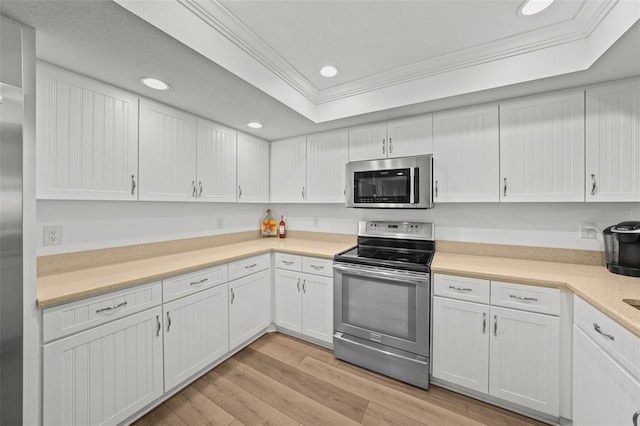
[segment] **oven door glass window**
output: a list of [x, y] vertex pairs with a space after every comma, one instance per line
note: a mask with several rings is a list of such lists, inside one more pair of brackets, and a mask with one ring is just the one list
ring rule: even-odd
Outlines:
[[354, 172], [354, 202], [359, 203], [411, 203], [411, 168], [404, 168], [402, 169], [397, 169], [377, 171]]
[[342, 288], [342, 322], [345, 324], [384, 335], [411, 342], [416, 342], [416, 325], [417, 319], [416, 308], [417, 288], [416, 284], [382, 279], [374, 280], [356, 275], [343, 275]]

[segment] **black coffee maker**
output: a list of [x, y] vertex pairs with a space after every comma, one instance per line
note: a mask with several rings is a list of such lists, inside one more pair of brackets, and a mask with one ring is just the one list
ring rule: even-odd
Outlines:
[[608, 271], [619, 274], [636, 277], [640, 277], [640, 221], [627, 221], [606, 228], [603, 232], [605, 247], [605, 253]]

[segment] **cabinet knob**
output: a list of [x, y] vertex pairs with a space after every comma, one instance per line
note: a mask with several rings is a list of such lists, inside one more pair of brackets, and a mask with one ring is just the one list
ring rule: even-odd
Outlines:
[[392, 143], [392, 138], [389, 138], [389, 152], [391, 155], [393, 146]]
[[487, 315], [486, 313], [483, 313], [483, 324], [482, 333], [485, 334], [486, 334], [486, 327], [487, 323], [486, 319]]
[[497, 315], [494, 315], [494, 336], [497, 336], [498, 326], [498, 324]]
[[233, 289], [230, 289], [231, 297], [230, 305], [231, 304], [233, 304], [235, 297], [235, 295]]
[[303, 185], [302, 190], [302, 198], [304, 201], [305, 197], [305, 188]]
[[507, 180], [506, 176], [503, 180], [503, 197], [506, 197], [507, 195]]
[[199, 186], [198, 197], [201, 197], [203, 192], [203, 185], [201, 181], [199, 181], [198, 186]]
[[382, 153], [385, 154], [386, 154], [386, 151], [385, 140], [383, 137], [382, 142]]
[[167, 315], [167, 320], [168, 324], [167, 325], [167, 330], [165, 331], [169, 332], [172, 323], [169, 310], [168, 312], [167, 310], [166, 317]]
[[596, 192], [597, 188], [597, 183], [596, 181], [595, 174], [591, 174], [592, 186], [591, 191], [591, 195], [594, 196]]
[[135, 195], [135, 190], [136, 186], [135, 175], [131, 175], [131, 194], [132, 196]]
[[242, 196], [242, 189], [240, 184], [238, 187], [239, 191], [238, 192], [238, 198], [240, 199]]
[[435, 196], [437, 199], [438, 195], [438, 180], [436, 180], [435, 183], [435, 189], [434, 187], [435, 191], [433, 192], [435, 192]]
[[196, 197], [196, 186], [195, 181], [192, 181], [192, 197]]
[[300, 294], [301, 287], [300, 286], [300, 278], [298, 278], [297, 283], [297, 290]]
[[157, 315], [156, 318], [157, 326], [156, 333], [156, 337], [160, 337], [159, 336], [161, 329], [161, 324], [159, 320], [159, 315]]

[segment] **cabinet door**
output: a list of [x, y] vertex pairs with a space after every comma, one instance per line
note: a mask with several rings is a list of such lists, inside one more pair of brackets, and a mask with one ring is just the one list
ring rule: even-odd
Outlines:
[[636, 202], [640, 201], [640, 130], [640, 80], [636, 79], [630, 81], [588, 89], [586, 95], [586, 201], [619, 201]]
[[427, 115], [389, 122], [387, 125], [387, 149], [389, 158], [429, 154], [433, 153], [432, 124], [432, 115]]
[[584, 201], [584, 91], [560, 94], [513, 102], [500, 105], [500, 169], [501, 173], [500, 192], [501, 202], [536, 201], [540, 202], [569, 201]]
[[140, 99], [140, 148], [139, 152], [140, 184], [140, 200], [159, 201], [195, 201], [197, 193], [196, 186], [196, 117], [182, 111], [151, 101]]
[[267, 327], [271, 322], [271, 289], [269, 275], [271, 270], [265, 270], [239, 279], [229, 283], [229, 333], [230, 349], [232, 350], [249, 340]]
[[138, 158], [138, 99], [127, 93], [78, 75], [38, 63], [37, 68], [37, 97], [36, 101], [37, 151], [36, 155], [37, 179], [37, 199], [118, 200], [137, 200]]
[[494, 105], [485, 107], [434, 115], [434, 136], [433, 140], [434, 168], [434, 201], [439, 203], [446, 202], [499, 202], [498, 184], [500, 175], [499, 170], [499, 149], [498, 106]]
[[277, 326], [302, 333], [302, 277], [301, 273], [280, 269], [276, 269], [274, 274], [275, 284], [275, 323]]
[[357, 161], [383, 158], [387, 158], [387, 143], [386, 145], [387, 130], [386, 123], [379, 123], [377, 124], [357, 127], [349, 129], [349, 161]]
[[433, 355], [432, 364], [434, 377], [483, 393], [488, 393], [489, 373], [489, 306], [481, 304], [438, 297], [433, 297]]
[[303, 279], [302, 288], [303, 292], [302, 303], [302, 311], [303, 315], [302, 322], [303, 327], [302, 330], [303, 334], [322, 341], [333, 344], [333, 278], [303, 274]]
[[559, 416], [559, 317], [538, 314], [503, 308], [491, 307], [490, 372], [489, 393], [496, 397], [555, 416]]
[[164, 370], [165, 381], [164, 386], [166, 392], [170, 390], [213, 362], [228, 352], [228, 312], [227, 285], [224, 284], [165, 304], [163, 308], [165, 365]]
[[577, 426], [626, 425], [632, 426], [633, 415], [640, 410], [640, 383], [635, 380], [606, 353], [576, 326], [574, 326], [573, 345], [573, 424]]
[[348, 130], [342, 130], [307, 136], [307, 203], [345, 203], [345, 165], [348, 161]]
[[236, 131], [213, 122], [197, 118], [197, 180], [198, 200], [214, 202], [236, 202], [236, 157], [237, 153], [236, 140]]
[[248, 203], [264, 203], [269, 201], [269, 143], [260, 139], [238, 132], [237, 149], [237, 201]]
[[304, 203], [306, 199], [306, 139], [304, 136], [280, 141], [271, 142], [270, 147], [270, 202], [297, 203]]
[[157, 307], [74, 335], [43, 346], [43, 425], [116, 425], [163, 394], [163, 361], [161, 319], [162, 309]]

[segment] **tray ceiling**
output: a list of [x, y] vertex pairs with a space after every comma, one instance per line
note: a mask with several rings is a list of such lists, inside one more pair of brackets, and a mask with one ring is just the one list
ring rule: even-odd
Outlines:
[[[378, 1], [260, 1], [168, 0], [161, 2], [143, 2], [132, 0], [115, 0], [120, 5], [311, 120], [321, 122], [564, 74], [587, 69], [626, 31], [640, 18], [640, 2], [633, 0], [556, 0], [549, 9], [530, 17], [518, 15], [521, 0], [480, 0]], [[324, 64], [336, 65], [341, 73], [331, 80], [321, 77], [317, 71]]]

